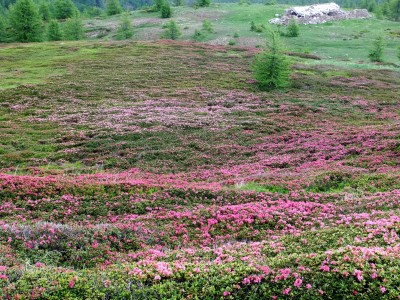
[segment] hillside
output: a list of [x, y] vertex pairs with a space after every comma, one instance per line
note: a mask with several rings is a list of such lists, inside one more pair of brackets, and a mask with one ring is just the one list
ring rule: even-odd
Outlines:
[[[238, 5], [228, 25], [213, 20], [216, 33], [200, 44], [188, 40], [96, 41], [13, 44], [1, 44], [0, 52], [0, 299], [394, 299], [400, 295], [399, 213], [400, 205], [400, 75], [395, 53], [398, 42], [394, 26], [387, 30], [386, 64], [367, 62], [368, 49], [365, 44], [393, 22], [376, 20], [350, 21], [301, 28], [302, 36], [285, 40], [292, 62], [291, 85], [287, 89], [263, 92], [255, 86], [250, 67], [262, 38], [253, 43], [254, 33], [248, 31], [248, 16], [241, 20]], [[230, 34], [235, 23], [239, 35], [236, 45], [219, 45], [215, 41]], [[194, 21], [187, 31], [194, 30], [204, 19]], [[135, 39], [147, 30], [145, 25], [135, 33]], [[351, 37], [358, 32], [363, 34], [345, 41], [344, 35]]]
[[[140, 41], [152, 41], [159, 40], [165, 24], [171, 20], [177, 23], [182, 33], [180, 40], [195, 41], [194, 35], [196, 30], [201, 31], [203, 22], [207, 20], [212, 24], [213, 33], [203, 31], [199, 41], [214, 45], [228, 45], [230, 42], [237, 46], [254, 47], [263, 47], [268, 26], [268, 20], [274, 18], [275, 14], [281, 14], [290, 6], [284, 5], [265, 5], [261, 4], [243, 5], [233, 3], [229, 4], [214, 4], [213, 6], [195, 9], [190, 7], [174, 7], [172, 19], [161, 19], [158, 12], [150, 13], [142, 11], [132, 11], [130, 17], [134, 30], [133, 40]], [[290, 51], [313, 53], [328, 60], [330, 64], [343, 62], [347, 67], [349, 63], [357, 65], [361, 62], [368, 63], [368, 51], [372, 44], [373, 40], [380, 36], [385, 37], [386, 45], [386, 62], [398, 64], [398, 60], [396, 56], [400, 34], [398, 22], [373, 18], [367, 19], [339, 21], [316, 25], [300, 25], [301, 35], [295, 38], [284, 38], [287, 47]], [[91, 19], [84, 21], [87, 36], [93, 40], [104, 39], [109, 40], [115, 38], [120, 18], [119, 16]], [[260, 32], [250, 31], [251, 22], [264, 31]], [[286, 28], [279, 29], [284, 32]], [[271, 25], [273, 29], [278, 28]]]

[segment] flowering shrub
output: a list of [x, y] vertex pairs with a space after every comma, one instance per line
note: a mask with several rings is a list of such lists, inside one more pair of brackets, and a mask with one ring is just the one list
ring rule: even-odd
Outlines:
[[[68, 73], [54, 78], [52, 83], [1, 90], [0, 112], [0, 299], [397, 299], [400, 295], [400, 163], [399, 108], [396, 96], [399, 86], [398, 73], [379, 70], [346, 70], [348, 77], [336, 76], [337, 70], [327, 66], [295, 65], [293, 81], [308, 88], [297, 90], [288, 88], [286, 93], [267, 93], [253, 90], [248, 66], [257, 50], [164, 42], [157, 44], [81, 44], [82, 57], [69, 62]], [[72, 51], [67, 46], [51, 45], [61, 56]], [[160, 73], [172, 75], [158, 80]], [[97, 84], [100, 77], [105, 84]], [[93, 52], [101, 55], [86, 56]]]

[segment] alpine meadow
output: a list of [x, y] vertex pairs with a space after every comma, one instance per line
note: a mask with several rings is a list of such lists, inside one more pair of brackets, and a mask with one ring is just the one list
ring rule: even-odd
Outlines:
[[0, 299], [102, 300], [165, 299], [254, 299], [400, 299], [400, 0], [338, 0], [335, 4], [311, 0], [241, 0], [236, 2], [218, 0], [0, 0]]

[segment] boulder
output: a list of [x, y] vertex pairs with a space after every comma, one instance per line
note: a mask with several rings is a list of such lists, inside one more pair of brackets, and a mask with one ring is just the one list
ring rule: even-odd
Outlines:
[[295, 18], [299, 24], [317, 24], [324, 23], [330, 21], [349, 19], [358, 19], [367, 18], [371, 17], [371, 16], [366, 9], [358, 9], [350, 11], [345, 11], [340, 8], [340, 6], [335, 3], [328, 3], [324, 4], [317, 4], [309, 6], [298, 6], [290, 8], [286, 10], [284, 15], [280, 18], [275, 18], [268, 21], [273, 24], [287, 25], [292, 18]]

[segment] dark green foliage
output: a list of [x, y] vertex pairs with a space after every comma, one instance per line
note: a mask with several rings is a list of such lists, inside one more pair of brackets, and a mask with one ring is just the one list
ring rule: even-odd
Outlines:
[[47, 38], [48, 41], [57, 41], [62, 40], [62, 34], [61, 27], [58, 21], [56, 20], [51, 20], [48, 25]]
[[6, 37], [6, 25], [4, 19], [3, 20], [2, 15], [0, 15], [0, 43], [2, 42], [6, 42], [7, 38]]
[[170, 18], [172, 15], [172, 13], [170, 5], [168, 1], [166, 1], [168, 0], [164, 1], [161, 7], [161, 11], [160, 9], [161, 14], [161, 18]]
[[39, 13], [37, 8], [32, 0], [18, 0], [10, 9], [9, 21], [10, 23], [12, 37], [15, 41], [20, 42], [36, 42], [41, 40], [42, 36], [42, 25]]
[[175, 6], [184, 6], [185, 4], [185, 0], [175, 0], [174, 2]]
[[351, 179], [351, 175], [347, 173], [339, 172], [330, 172], [316, 177], [313, 182], [309, 185], [307, 189], [308, 191], [317, 192], [332, 192], [337, 190], [341, 190], [347, 185], [348, 185]]
[[300, 34], [300, 29], [298, 24], [295, 18], [292, 18], [289, 23], [287, 29], [287, 31], [286, 36], [291, 37], [298, 37]]
[[258, 85], [261, 90], [270, 90], [284, 87], [288, 85], [290, 71], [289, 62], [287, 58], [283, 52], [283, 47], [280, 42], [278, 34], [275, 32], [271, 32], [271, 42], [267, 46], [267, 48], [256, 56], [252, 66], [254, 79], [257, 80]]
[[49, 5], [48, 3], [43, 1], [43, 2], [40, 3], [39, 8], [39, 13], [43, 21], [49, 21], [51, 19], [51, 15]]
[[62, 20], [66, 19], [71, 18], [76, 15], [77, 11], [77, 9], [73, 2], [70, 0], [55, 0], [54, 3], [54, 15], [56, 19]]
[[109, 16], [118, 14], [122, 13], [122, 8], [119, 2], [119, 0], [108, 0], [107, 3], [106, 12]]
[[261, 31], [262, 33], [265, 28], [265, 26], [263, 25], [256, 25], [254, 21], [251, 22], [250, 31], [261, 33]]
[[250, 31], [255, 31], [256, 27], [255, 22], [253, 21], [251, 22]]
[[382, 10], [384, 16], [389, 17], [390, 15], [390, 1], [388, 0], [386, 0], [381, 3], [380, 7]]
[[181, 33], [178, 26], [175, 21], [170, 21], [166, 24], [165, 29], [165, 30], [161, 36], [162, 38], [167, 39], [175, 40], [178, 39], [181, 34]]
[[201, 7], [207, 7], [211, 5], [211, 0], [198, 0], [196, 4], [196, 6]]
[[89, 7], [84, 10], [83, 14], [88, 17], [91, 18], [102, 16], [104, 13], [104, 11], [99, 7], [95, 7], [91, 6], [93, 7]]
[[382, 37], [378, 37], [374, 42], [373, 44], [373, 48], [369, 51], [369, 57], [372, 62], [383, 62], [383, 54], [385, 45], [384, 41]]
[[67, 40], [80, 40], [84, 38], [84, 32], [82, 22], [80, 18], [79, 17], [75, 17], [67, 20], [64, 24], [64, 38]]
[[400, 21], [400, 0], [391, 0], [389, 4], [390, 14], [391, 19], [393, 19], [395, 21]]
[[205, 37], [205, 36], [202, 31], [196, 29], [194, 33], [193, 38], [196, 41], [203, 41]]
[[197, 30], [197, 28], [194, 33], [193, 38], [196, 41], [203, 41], [207, 40], [207, 37], [214, 33], [214, 30], [211, 22], [207, 19], [203, 21], [203, 22], [201, 30]]
[[212, 24], [207, 18], [205, 21], [204, 19], [202, 26], [202, 30], [206, 32], [213, 33], [214, 31]]
[[122, 40], [131, 38], [133, 35], [133, 28], [131, 22], [131, 20], [128, 14], [124, 14], [121, 19], [117, 33], [117, 39]]
[[366, 9], [370, 12], [374, 12], [376, 10], [377, 6], [376, 0], [362, 0], [360, 4], [360, 7]]
[[154, 7], [153, 11], [161, 11], [161, 9], [164, 3], [164, 0], [154, 0]]
[[375, 11], [375, 17], [378, 19], [382, 20], [384, 17], [384, 15], [382, 7], [378, 7]]

